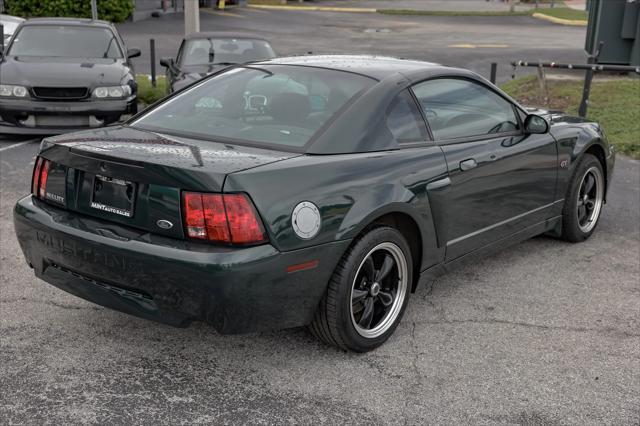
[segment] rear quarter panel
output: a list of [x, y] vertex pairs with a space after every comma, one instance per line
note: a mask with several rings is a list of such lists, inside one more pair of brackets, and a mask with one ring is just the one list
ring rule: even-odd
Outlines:
[[[413, 218], [420, 230], [422, 242], [423, 269], [440, 261], [443, 253], [438, 247], [426, 186], [431, 182], [447, 176], [446, 164], [442, 152], [438, 146], [428, 145], [423, 147], [371, 153], [331, 155], [306, 155], [244, 171], [230, 174], [225, 182], [224, 192], [242, 191], [250, 194], [264, 222], [272, 244], [280, 251], [288, 251], [335, 241], [351, 239], [358, 235], [366, 226], [382, 215], [393, 212], [402, 212]], [[318, 207], [322, 220], [319, 233], [309, 241], [298, 237], [293, 230], [291, 217], [294, 206], [303, 201], [310, 201]]]

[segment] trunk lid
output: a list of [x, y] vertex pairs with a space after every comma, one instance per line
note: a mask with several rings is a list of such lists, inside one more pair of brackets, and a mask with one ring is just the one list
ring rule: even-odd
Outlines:
[[[94, 130], [49, 138], [43, 142], [40, 155], [53, 162], [48, 175], [46, 200], [69, 210], [155, 233], [178, 238], [184, 238], [184, 229], [181, 211], [181, 191], [212, 192], [222, 192], [225, 178], [227, 174], [256, 167], [296, 156], [300, 154], [218, 143], [159, 134], [126, 127], [115, 127], [108, 129]], [[106, 234], [117, 233], [112, 229], [105, 229]]]

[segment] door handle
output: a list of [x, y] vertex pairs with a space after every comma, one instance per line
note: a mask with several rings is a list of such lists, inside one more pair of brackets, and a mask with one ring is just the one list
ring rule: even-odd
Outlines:
[[460, 162], [460, 169], [463, 171], [469, 170], [475, 168], [477, 165], [477, 163], [475, 159], [471, 158]]

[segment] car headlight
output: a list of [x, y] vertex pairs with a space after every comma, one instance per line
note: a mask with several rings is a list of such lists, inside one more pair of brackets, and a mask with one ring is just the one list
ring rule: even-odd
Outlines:
[[132, 92], [130, 85], [123, 85], [121, 86], [117, 86], [99, 87], [95, 88], [93, 92], [93, 96], [97, 98], [122, 98], [130, 96]]
[[25, 86], [13, 85], [8, 85], [2, 84], [0, 87], [0, 96], [5, 97], [14, 97], [23, 98], [28, 96], [28, 91]]

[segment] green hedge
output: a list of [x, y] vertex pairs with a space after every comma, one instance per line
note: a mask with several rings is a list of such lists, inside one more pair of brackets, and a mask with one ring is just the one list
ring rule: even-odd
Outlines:
[[[91, 18], [91, 4], [90, 0], [5, 0], [6, 13], [27, 18], [32, 17], [80, 17]], [[98, 14], [99, 19], [114, 22], [121, 22], [127, 19], [133, 11], [134, 7], [133, 0], [97, 0]]]

